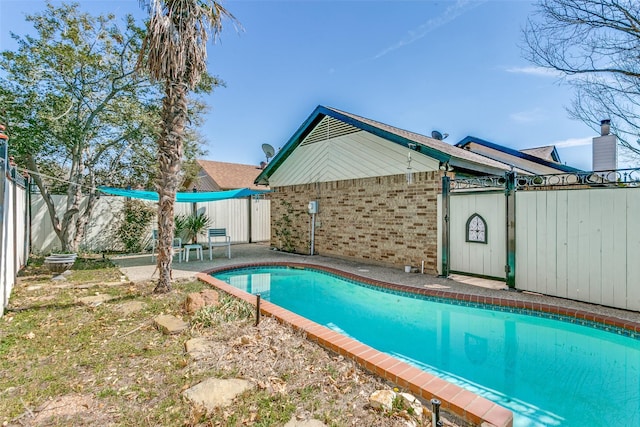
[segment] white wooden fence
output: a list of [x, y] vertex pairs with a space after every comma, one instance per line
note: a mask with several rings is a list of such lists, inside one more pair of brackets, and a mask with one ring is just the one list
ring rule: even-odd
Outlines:
[[582, 301], [636, 311], [640, 311], [640, 188], [596, 188], [578, 190], [522, 191], [516, 194], [516, 287], [520, 289]]
[[[226, 228], [230, 235], [233, 243], [242, 243], [266, 241], [270, 240], [270, 200], [244, 198], [223, 200], [214, 202], [198, 203], [196, 207], [197, 211], [206, 213], [212, 220], [211, 228]], [[118, 196], [102, 196], [97, 202], [88, 224], [86, 234], [80, 246], [80, 251], [97, 252], [108, 250], [121, 250], [122, 246], [115, 234], [115, 230], [120, 220], [124, 204], [125, 198]], [[32, 238], [33, 252], [45, 254], [61, 246], [52, 226], [45, 204], [41, 196], [32, 194], [33, 227]], [[192, 203], [175, 203], [175, 215], [192, 213], [194, 207]], [[54, 196], [54, 202], [57, 208], [64, 206], [66, 196]], [[150, 225], [149, 231], [154, 228], [155, 218]], [[155, 205], [154, 201], [148, 204]]]
[[[640, 312], [640, 188], [629, 186], [594, 188], [583, 188], [521, 190], [515, 192], [515, 285], [517, 289]], [[507, 238], [506, 231], [507, 217], [504, 191], [476, 191], [451, 194], [449, 216], [450, 271], [505, 279]], [[467, 221], [473, 214], [478, 214], [486, 221], [487, 243], [466, 242]]]
[[0, 230], [0, 295], [2, 304], [0, 304], [0, 317], [8, 303], [11, 292], [16, 280], [17, 272], [27, 264], [29, 252], [27, 235], [28, 231], [28, 216], [27, 195], [22, 177], [18, 176], [14, 180], [7, 175], [15, 175], [16, 169], [5, 171], [4, 160], [0, 157], [0, 167], [3, 183], [0, 187]]

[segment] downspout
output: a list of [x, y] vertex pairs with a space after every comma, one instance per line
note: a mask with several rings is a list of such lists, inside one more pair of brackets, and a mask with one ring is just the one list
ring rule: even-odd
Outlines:
[[316, 213], [312, 213], [311, 216], [311, 228], [310, 249], [310, 255], [314, 255], [315, 249], [315, 217]]

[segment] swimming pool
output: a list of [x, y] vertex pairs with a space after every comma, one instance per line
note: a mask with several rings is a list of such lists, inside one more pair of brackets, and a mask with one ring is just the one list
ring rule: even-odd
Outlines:
[[489, 310], [472, 303], [450, 304], [441, 299], [384, 291], [315, 270], [277, 267], [259, 267], [215, 273], [215, 277], [247, 292], [261, 294], [262, 298], [432, 373], [512, 410], [515, 426], [572, 425], [640, 425], [640, 339], [541, 316], [530, 316], [517, 309]]

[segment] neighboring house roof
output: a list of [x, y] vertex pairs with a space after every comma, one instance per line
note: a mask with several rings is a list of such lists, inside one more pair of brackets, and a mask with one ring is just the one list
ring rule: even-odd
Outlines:
[[472, 136], [468, 136], [454, 146], [467, 150], [494, 160], [513, 165], [514, 167], [532, 174], [550, 174], [568, 172], [581, 172], [581, 170], [559, 163], [559, 157], [554, 146], [542, 147], [528, 150], [523, 150], [519, 151], [500, 145]]
[[258, 186], [253, 183], [262, 170], [258, 166], [205, 160], [196, 160], [201, 167], [195, 185], [196, 190], [203, 192], [219, 191], [244, 188], [257, 189], [265, 189], [265, 186]]
[[[442, 141], [329, 107], [318, 106], [293, 135], [255, 180], [256, 184], [288, 185], [388, 175], [401, 174], [407, 171], [408, 163], [407, 153], [411, 153], [411, 171], [416, 172], [438, 170], [439, 164], [447, 163], [458, 171], [485, 175], [490, 174], [500, 174], [511, 169], [511, 165], [451, 145]], [[288, 171], [283, 172], [281, 168], [286, 162]]]
[[538, 147], [526, 149], [519, 150], [520, 152], [534, 156], [550, 162], [561, 163], [560, 157], [555, 146], [553, 144], [548, 146]]

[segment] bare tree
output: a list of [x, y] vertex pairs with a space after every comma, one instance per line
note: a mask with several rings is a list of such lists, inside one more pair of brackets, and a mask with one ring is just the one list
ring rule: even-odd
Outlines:
[[565, 81], [576, 90], [575, 98], [568, 110], [571, 117], [578, 119], [597, 131], [601, 119], [611, 119], [613, 129], [623, 146], [636, 156], [640, 156], [640, 143], [638, 139], [640, 132], [640, 0], [539, 0], [536, 9], [523, 32], [526, 58], [534, 64], [559, 73]]

